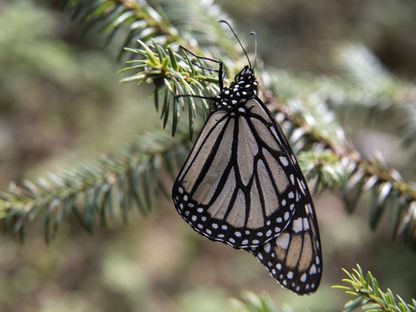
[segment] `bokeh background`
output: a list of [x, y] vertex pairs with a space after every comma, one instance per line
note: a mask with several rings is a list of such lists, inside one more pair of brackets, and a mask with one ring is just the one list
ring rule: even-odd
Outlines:
[[[40, 230], [35, 228], [24, 244], [4, 235], [0, 237], [0, 311], [57, 311], [151, 311], [198, 312], [232, 311], [229, 298], [239, 296], [242, 289], [269, 294], [279, 307], [291, 307], [295, 311], [338, 311], [348, 299], [343, 292], [329, 287], [343, 279], [342, 267], [349, 269], [357, 263], [377, 276], [383, 288], [389, 287], [406, 299], [416, 296], [416, 255], [400, 242], [391, 242], [387, 221], [374, 233], [369, 228], [365, 200], [353, 215], [347, 215], [336, 191], [323, 193], [315, 197], [324, 254], [324, 270], [322, 283], [317, 293], [308, 297], [299, 297], [281, 288], [251, 255], [211, 242], [196, 234], [177, 214], [172, 203], [161, 199], [149, 217], [143, 218], [133, 212], [127, 225], [116, 221], [109, 229], [99, 229], [92, 235], [87, 234], [77, 223], [70, 220], [62, 226], [56, 240], [47, 246]], [[102, 153], [113, 151], [145, 132], [160, 128], [161, 124], [153, 107], [150, 88], [120, 84], [116, 72], [124, 65], [115, 62], [115, 50], [102, 48], [102, 38], [94, 32], [83, 35], [83, 28], [70, 20], [68, 12], [59, 12], [55, 1], [4, 1], [0, 2], [0, 188], [5, 189], [10, 182], [71, 168], [83, 161], [94, 160]], [[217, 2], [234, 20], [240, 34], [256, 30], [259, 42], [259, 53], [266, 67], [275, 67], [299, 73], [308, 72], [321, 75], [337, 75], [338, 69], [332, 57], [334, 51], [339, 45], [350, 41], [364, 44], [371, 49], [388, 69], [400, 78], [411, 80], [416, 77], [416, 2], [383, 0], [376, 1], [286, 0], [231, 1], [221, 0]], [[364, 154], [370, 154], [376, 149], [386, 151], [386, 161], [396, 167], [401, 167], [406, 150], [398, 147], [398, 137], [379, 128], [368, 131], [366, 122], [347, 130]]]

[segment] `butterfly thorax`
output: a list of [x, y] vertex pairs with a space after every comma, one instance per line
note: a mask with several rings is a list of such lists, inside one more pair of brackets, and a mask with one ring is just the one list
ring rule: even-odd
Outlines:
[[243, 105], [250, 99], [257, 96], [258, 84], [253, 71], [249, 66], [245, 66], [235, 77], [234, 81], [231, 83], [229, 87], [224, 87], [221, 91], [217, 97], [216, 95], [214, 102], [215, 106], [219, 109], [236, 110]]

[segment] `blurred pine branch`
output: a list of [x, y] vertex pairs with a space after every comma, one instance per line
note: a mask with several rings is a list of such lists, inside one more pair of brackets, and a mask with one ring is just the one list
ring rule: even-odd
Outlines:
[[24, 181], [18, 186], [12, 183], [9, 190], [0, 194], [0, 217], [5, 230], [18, 233], [23, 240], [27, 228], [33, 221], [40, 221], [43, 226], [43, 230], [46, 241], [50, 241], [55, 235], [62, 221], [71, 216], [75, 216], [84, 229], [91, 233], [98, 224], [105, 226], [118, 215], [126, 222], [129, 214], [136, 205], [142, 215], [146, 215], [151, 209], [158, 195], [162, 193], [167, 197], [171, 197], [163, 183], [164, 174], [173, 175], [179, 164], [185, 159], [188, 150], [186, 136], [180, 133], [173, 139], [165, 135], [153, 134], [142, 137], [135, 143], [127, 145], [118, 152], [104, 156], [95, 162], [82, 164], [78, 168], [69, 170], [60, 174], [51, 174], [45, 178], [40, 178], [35, 181]]
[[[70, 214], [78, 216], [81, 224], [91, 231], [100, 215], [105, 221], [113, 205], [118, 207], [126, 220], [132, 203], [136, 202], [144, 214], [151, 208], [153, 198], [161, 186], [160, 176], [165, 172], [174, 174], [176, 166], [171, 164], [182, 161], [189, 147], [187, 141], [210, 110], [209, 103], [191, 98], [177, 98], [178, 94], [210, 96], [217, 92], [217, 75], [206, 68], [212, 66], [179, 49], [180, 44], [196, 53], [223, 60], [230, 78], [246, 62], [235, 47], [235, 40], [216, 22], [225, 16], [217, 6], [190, 0], [153, 1], [151, 5], [145, 1], [99, 0], [62, 0], [63, 7], [71, 11], [74, 20], [84, 25], [87, 30], [95, 28], [106, 35], [105, 43], [110, 43], [117, 36], [124, 36], [119, 55], [128, 61], [124, 72], [130, 74], [123, 81], [154, 84], [155, 107], [161, 115], [163, 127], [170, 125], [172, 134], [176, 134], [175, 140], [155, 135], [148, 138], [138, 138], [139, 143], [95, 163], [85, 165], [60, 175], [54, 174], [34, 182], [24, 181], [19, 186], [12, 184], [9, 190], [3, 193], [0, 200], [0, 218], [7, 229], [23, 234], [26, 225], [42, 217], [46, 240], [53, 237], [60, 223]], [[412, 184], [403, 180], [397, 170], [388, 168], [380, 157], [365, 159], [349, 142], [337, 119], [336, 108], [342, 106], [349, 107], [361, 105], [370, 115], [374, 113], [374, 107], [399, 107], [404, 110], [412, 109], [408, 103], [414, 101], [414, 87], [407, 83], [394, 79], [370, 57], [356, 57], [347, 53], [343, 60], [354, 70], [351, 76], [366, 83], [352, 83], [345, 79], [326, 77], [301, 77], [279, 71], [257, 69], [257, 74], [262, 84], [261, 96], [275, 114], [296, 152], [307, 177], [314, 182], [316, 191], [332, 188], [341, 189], [348, 211], [352, 212], [364, 192], [371, 192], [374, 199], [370, 207], [370, 226], [375, 229], [384, 210], [391, 210], [394, 214], [392, 225], [393, 237], [402, 236], [411, 246], [416, 247], [416, 189]], [[414, 125], [409, 122], [405, 128], [414, 131]], [[139, 147], [144, 141], [149, 143], [146, 148]], [[188, 130], [184, 131], [184, 118], [187, 122]], [[108, 197], [115, 192], [117, 199]]]
[[385, 292], [381, 290], [375, 277], [369, 271], [365, 275], [358, 264], [356, 269], [355, 267], [351, 273], [344, 269], [343, 270], [347, 276], [347, 278], [343, 279], [344, 285], [337, 285], [332, 287], [344, 290], [349, 295], [353, 296], [353, 299], [346, 303], [344, 307], [344, 311], [349, 312], [354, 310], [359, 307], [364, 311], [399, 312], [409, 312], [416, 311], [416, 300], [411, 298], [411, 304], [405, 302], [399, 295], [395, 294], [389, 289]]
[[243, 300], [232, 299], [233, 311], [236, 312], [290, 312], [287, 310], [280, 310], [275, 306], [273, 302], [269, 297], [265, 296], [260, 296], [252, 292], [247, 291], [242, 293], [241, 298]]

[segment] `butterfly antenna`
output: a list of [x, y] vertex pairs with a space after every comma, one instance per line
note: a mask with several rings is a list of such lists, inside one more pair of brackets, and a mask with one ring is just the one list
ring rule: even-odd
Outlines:
[[258, 46], [256, 32], [252, 31], [251, 33], [250, 31], [250, 35], [254, 36], [255, 54], [254, 57], [254, 68], [256, 65], [257, 58]]
[[235, 32], [232, 27], [228, 22], [224, 20], [220, 20], [219, 23], [223, 23], [227, 25], [231, 31], [238, 42], [244, 53], [248, 61], [250, 68], [253, 68], [251, 64], [250, 60], [247, 53], [245, 49]]

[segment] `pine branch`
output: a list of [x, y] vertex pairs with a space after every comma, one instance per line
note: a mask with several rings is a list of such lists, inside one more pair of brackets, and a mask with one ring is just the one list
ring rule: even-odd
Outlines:
[[241, 294], [242, 300], [232, 299], [233, 312], [278, 312], [283, 311], [281, 312], [285, 312], [288, 310], [279, 310], [274, 304], [270, 298], [266, 296], [259, 296], [252, 292], [247, 291]]
[[62, 9], [72, 10], [72, 19], [85, 26], [85, 33], [94, 28], [105, 36], [105, 46], [111, 43], [117, 35], [124, 38], [120, 47], [118, 59], [124, 57], [129, 58], [127, 47], [134, 47], [139, 40], [144, 42], [153, 41], [162, 45], [173, 44], [181, 45], [205, 55], [230, 55], [229, 59], [222, 59], [226, 64], [236, 60], [241, 54], [234, 47], [234, 43], [230, 39], [230, 34], [225, 33], [218, 23], [220, 19], [230, 20], [217, 6], [210, 3], [190, 0], [154, 0], [150, 2], [146, 0], [137, 1], [127, 0], [60, 0]]
[[[350, 89], [355, 88], [356, 92], [349, 94], [356, 94], [356, 101], [350, 101], [354, 105], [360, 105], [374, 108], [380, 110], [384, 110], [391, 107], [398, 106], [398, 107], [407, 105], [416, 100], [416, 87], [410, 83], [401, 80], [388, 71], [371, 51], [365, 46], [358, 44], [347, 44], [339, 47], [336, 53], [336, 58], [341, 69], [344, 73], [351, 85]], [[363, 89], [367, 92], [367, 96], [363, 93]]]
[[343, 281], [345, 285], [337, 285], [332, 287], [334, 288], [341, 289], [354, 298], [344, 305], [344, 311], [348, 312], [354, 310], [359, 307], [365, 311], [406, 312], [416, 311], [416, 300], [412, 298], [412, 304], [407, 303], [398, 295], [396, 295], [389, 289], [385, 292], [381, 290], [375, 277], [369, 272], [365, 275], [359, 265], [353, 270], [353, 274], [344, 269], [343, 270], [347, 276]]
[[[416, 311], [416, 300], [411, 298], [411, 303], [406, 303], [399, 295], [395, 294], [389, 289], [385, 292], [381, 290], [375, 277], [369, 271], [365, 275], [359, 265], [353, 270], [353, 274], [344, 269], [343, 270], [347, 276], [343, 281], [344, 285], [334, 285], [333, 288], [344, 290], [348, 294], [354, 297], [344, 305], [343, 311], [348, 312], [354, 311], [355, 309], [360, 308], [364, 311], [377, 312], [412, 312]], [[293, 311], [291, 308], [286, 306], [284, 309], [278, 309], [271, 299], [265, 295], [261, 296], [251, 292], [244, 292], [241, 296], [243, 300], [232, 299], [233, 311], [238, 312], [264, 312]]]
[[354, 100], [349, 102], [348, 109], [354, 107], [361, 106], [362, 111], [370, 112], [373, 116], [377, 111], [382, 112], [388, 111], [398, 116], [400, 121], [396, 127], [407, 149], [411, 146], [412, 148], [416, 144], [415, 135], [415, 121], [414, 117], [416, 102], [416, 85], [402, 80], [396, 77], [385, 68], [372, 52], [362, 45], [352, 44], [341, 46], [338, 51], [337, 56], [340, 66], [347, 74], [351, 82], [351, 86], [347, 93], [354, 95]]
[[[337, 187], [341, 188], [348, 212], [352, 212], [364, 191], [372, 193], [373, 199], [370, 209], [370, 225], [372, 229], [376, 228], [386, 207], [390, 206], [394, 216], [392, 230], [393, 238], [400, 236], [414, 248], [416, 245], [415, 210], [416, 202], [416, 189], [404, 181], [396, 170], [388, 169], [379, 158], [366, 160], [348, 143], [342, 128], [338, 125], [335, 114], [331, 112], [324, 100], [316, 94], [294, 99], [287, 98], [284, 103], [274, 97], [268, 89], [263, 89], [262, 93], [265, 100], [271, 107], [290, 140], [295, 151], [309, 151], [309, 153], [301, 156], [303, 167], [308, 177], [315, 180], [317, 190]], [[186, 54], [180, 55], [158, 44], [147, 45], [141, 41], [142, 48], [130, 51], [143, 57], [137, 61], [139, 65], [125, 68], [126, 71], [135, 70], [134, 74], [123, 81], [149, 82], [154, 84], [156, 88], [155, 105], [158, 109], [162, 104], [159, 92], [163, 93], [163, 106], [161, 117], [165, 127], [169, 117], [169, 112], [172, 111], [172, 134], [174, 134], [180, 120], [181, 111], [185, 109], [185, 102], [177, 99], [175, 95], [185, 93], [201, 96], [211, 96], [217, 92], [217, 88], [212, 84], [217, 82], [216, 77], [205, 73], [203, 68], [209, 65], [200, 62], [199, 67], [194, 65], [198, 60], [190, 60]], [[202, 106], [193, 98], [187, 98], [189, 132], [192, 136], [194, 120], [198, 115], [194, 107], [202, 107], [204, 115], [210, 110], [206, 102]]]
[[[393, 214], [392, 231], [392, 238], [401, 236], [412, 248], [416, 248], [416, 187], [404, 181], [397, 170], [387, 168], [380, 157], [369, 160], [364, 159], [352, 146], [347, 144], [341, 127], [336, 126], [336, 119], [327, 118], [332, 114], [324, 111], [324, 103], [320, 102], [318, 97], [314, 97], [313, 110], [307, 110], [312, 107], [307, 104], [299, 104], [300, 100], [294, 101], [288, 100], [285, 106], [265, 91], [267, 101], [277, 113], [277, 118], [283, 127], [289, 130], [295, 128], [297, 131], [294, 140], [293, 135], [294, 131], [287, 131], [297, 151], [310, 147], [313, 143], [318, 151], [327, 150], [331, 156], [325, 158], [329, 161], [319, 163], [319, 168], [327, 168], [337, 160], [339, 165], [338, 170], [327, 170], [325, 181], [320, 178], [326, 174], [318, 171], [318, 178], [321, 183], [321, 190], [335, 181], [341, 181], [338, 177], [346, 176], [342, 189], [343, 197], [348, 211], [352, 213], [364, 191], [371, 192], [373, 198], [370, 209], [370, 225], [372, 229], [376, 228], [386, 207], [390, 208]], [[309, 158], [304, 161], [313, 165], [313, 159]], [[332, 182], [328, 180], [328, 175], [333, 171]], [[322, 120], [321, 116], [326, 116], [326, 120]], [[339, 171], [345, 171], [341, 175]], [[298, 113], [300, 107], [302, 112]], [[312, 177], [308, 172], [308, 176]]]
[[319, 76], [308, 74], [295, 74], [282, 70], [268, 70], [267, 80], [271, 82], [266, 85], [282, 100], [307, 97], [312, 94], [318, 94], [325, 102], [338, 109], [344, 109], [361, 108], [360, 112], [366, 112], [371, 114], [397, 108], [399, 110], [413, 105], [416, 100], [416, 88], [415, 84], [397, 78], [385, 68], [371, 51], [359, 44], [340, 45], [335, 52], [335, 58], [340, 69], [340, 76]]
[[85, 32], [95, 27], [98, 31], [106, 36], [105, 45], [109, 44], [117, 34], [123, 32], [125, 38], [121, 47], [118, 58], [122, 57], [125, 51], [124, 48], [137, 40], [147, 41], [151, 39], [165, 43], [176, 42], [178, 39], [176, 29], [171, 26], [168, 19], [166, 18], [152, 6], [148, 5], [145, 1], [139, 2], [128, 0], [61, 0], [61, 7], [72, 11], [72, 19], [85, 26]]
[[25, 235], [25, 229], [32, 223], [37, 220], [41, 221], [46, 241], [50, 241], [55, 235], [62, 221], [71, 215], [75, 216], [83, 227], [89, 232], [93, 231], [98, 222], [104, 226], [108, 224], [109, 219], [113, 219], [119, 214], [126, 223], [131, 210], [135, 205], [139, 210], [140, 214], [145, 215], [151, 210], [156, 198], [161, 192], [170, 197], [163, 184], [163, 178], [166, 173], [173, 175], [186, 156], [188, 150], [185, 133], [179, 133], [175, 140], [163, 135], [150, 135], [140, 138], [138, 143], [128, 145], [120, 152], [104, 156], [98, 161], [81, 165], [78, 169], [69, 170], [60, 174], [51, 174], [46, 178], [40, 178], [33, 182], [25, 181], [20, 185], [11, 184], [9, 190], [0, 194], [0, 221], [5, 230], [19, 234], [22, 239]]
[[284, 101], [296, 98], [307, 98], [312, 94], [317, 95], [331, 107], [336, 109], [341, 114], [346, 113], [350, 114], [355, 112], [356, 115], [365, 116], [374, 120], [379, 115], [384, 118], [383, 113], [387, 112], [396, 116], [398, 121], [393, 129], [398, 131], [403, 144], [407, 149], [414, 148], [416, 135], [415, 121], [416, 88], [415, 84], [397, 78], [384, 67], [371, 51], [359, 44], [341, 45], [336, 52], [336, 58], [342, 73], [342, 77], [336, 77], [304, 75], [294, 75], [288, 72], [277, 70], [271, 71], [267, 78], [272, 82], [267, 86]]
[[196, 104], [195, 97], [211, 97], [218, 93], [218, 78], [207, 73], [205, 68], [208, 68], [208, 65], [195, 58], [191, 60], [187, 52], [182, 51], [181, 55], [172, 51], [170, 47], [166, 48], [158, 44], [152, 44], [148, 47], [143, 41], [138, 41], [142, 48], [137, 49], [128, 49], [131, 53], [139, 56], [139, 59], [135, 59], [127, 62], [130, 66], [124, 68], [121, 72], [132, 71], [136, 72], [130, 76], [123, 79], [122, 82], [136, 82], [138, 85], [148, 81], [152, 81], [155, 87], [154, 94], [155, 108], [159, 112], [161, 106], [160, 118], [163, 120], [163, 128], [165, 128], [169, 120], [169, 115], [172, 111], [171, 125], [172, 129], [172, 136], [175, 135], [181, 115], [181, 111], [187, 108], [189, 132], [191, 139], [194, 131], [194, 121], [197, 115], [200, 114], [207, 116], [210, 110], [210, 103], [205, 98]]
[[[228, 64], [228, 72], [233, 73], [242, 66], [231, 61], [241, 55], [234, 50], [228, 54], [220, 54], [222, 49], [233, 46], [232, 41], [218, 25], [216, 20], [222, 12], [207, 11], [193, 2], [191, 13], [203, 15], [210, 23], [204, 26], [221, 39], [221, 45], [215, 50], [212, 42], [204, 41], [204, 33], [195, 21], [195, 17], [191, 20], [197, 25], [191, 30], [174, 26], [171, 22], [178, 13], [169, 10], [171, 2], [159, 1], [156, 8], [144, 2], [105, 0], [84, 1], [83, 0], [63, 1], [73, 9], [74, 18], [81, 22], [99, 26], [111, 39], [120, 28], [128, 29], [129, 33], [125, 45], [137, 42], [139, 47], [125, 49], [131, 58], [125, 71], [135, 72], [124, 81], [145, 82], [155, 85], [155, 107], [160, 109], [164, 127], [170, 122], [174, 135], [182, 122], [180, 118], [183, 111], [187, 112], [189, 133], [192, 137], [195, 122], [204, 119], [210, 107], [206, 101], [197, 101], [193, 98], [177, 98], [178, 93], [205, 96], [211, 96], [217, 92], [217, 75], [203, 68], [211, 66], [185, 53], [177, 51], [178, 44], [182, 44], [196, 52], [208, 50], [208, 56], [219, 55]], [[296, 82], [279, 85], [273, 84], [276, 80], [273, 75], [258, 73], [264, 82], [270, 77], [262, 96], [271, 106], [296, 151], [304, 152], [299, 156], [308, 177], [317, 181], [317, 190], [338, 186], [343, 188], [344, 198], [351, 212], [364, 190], [372, 190], [374, 198], [370, 223], [374, 229], [389, 199], [395, 215], [393, 227], [394, 236], [400, 235], [415, 245], [416, 196], [414, 187], [402, 180], [396, 171], [387, 169], [379, 160], [365, 161], [347, 142], [343, 130], [338, 124], [335, 116], [326, 103], [325, 92], [305, 91], [302, 97], [290, 97], [290, 91], [298, 86]], [[22, 232], [25, 224], [41, 213], [45, 216], [45, 233], [55, 232], [55, 224], [51, 230], [50, 225], [60, 222], [66, 215], [60, 207], [67, 207], [68, 212], [78, 211], [70, 207], [83, 207], [83, 222], [90, 228], [92, 217], [101, 209], [97, 204], [104, 189], [119, 184], [109, 182], [109, 177], [116, 176], [131, 189], [132, 184], [125, 183], [128, 171], [113, 172], [115, 163], [111, 161], [76, 171], [70, 174], [32, 183], [28, 182], [5, 193], [0, 205], [3, 219], [13, 231]], [[147, 185], [141, 172], [148, 172], [151, 162], [135, 163], [138, 159], [154, 159], [143, 149], [144, 158], [138, 158], [134, 155], [127, 155], [123, 164], [130, 164], [138, 176], [137, 185]], [[166, 147], [165, 153], [158, 154], [159, 169], [167, 161], [165, 156], [176, 147], [171, 145]], [[120, 195], [119, 206], [128, 208], [128, 200]], [[118, 194], [128, 194], [126, 187], [118, 186]], [[277, 100], [272, 91], [277, 88], [281, 91]], [[144, 199], [149, 198], [149, 192], [143, 189]], [[181, 3], [187, 0], [174, 0], [175, 4]], [[83, 203], [72, 198], [84, 198]], [[190, 39], [199, 37], [201, 42]], [[47, 238], [54, 236], [46, 234]]]
[[[9, 190], [0, 194], [0, 223], [6, 231], [17, 233], [24, 239], [26, 228], [35, 221], [41, 221], [46, 241], [50, 241], [55, 236], [62, 221], [73, 214], [87, 231], [92, 232], [98, 222], [104, 225], [117, 213], [127, 222], [128, 213], [135, 204], [142, 215], [148, 214], [156, 196], [162, 191], [166, 196], [170, 197], [164, 187], [161, 178], [163, 172], [173, 174], [188, 152], [189, 148], [185, 132], [176, 130], [178, 126], [177, 119], [185, 101], [177, 101], [183, 105], [173, 108], [173, 134], [177, 134], [175, 141], [159, 135], [140, 138], [137, 144], [131, 144], [120, 152], [105, 156], [97, 162], [84, 164], [77, 169], [69, 170], [61, 174], [51, 174], [46, 178], [40, 178], [35, 181], [24, 181], [19, 185], [11, 184]], [[189, 42], [178, 35], [178, 30], [169, 25], [169, 20], [159, 8], [157, 10], [144, 2], [107, 0], [97, 0], [91, 1], [74, 0], [62, 2], [64, 7], [68, 7], [73, 10], [73, 18], [79, 22], [86, 24], [88, 29], [92, 26], [99, 26], [101, 31], [107, 33], [108, 43], [122, 27], [129, 29], [126, 45], [136, 40], [144, 48], [143, 41], [158, 40], [165, 43], [182, 41], [189, 46]], [[158, 81], [158, 71], [165, 74], [165, 57], [175, 58], [179, 56], [170, 50], [159, 50], [160, 64], [147, 50], [144, 54], [154, 62], [147, 63], [157, 67], [154, 71], [147, 73], [152, 82]], [[217, 79], [205, 75], [202, 69], [202, 75], [195, 80], [186, 79], [181, 82], [191, 83], [193, 88], [186, 88], [166, 81], [165, 86], [193, 92], [195, 86], [200, 87], [201, 94], [208, 92], [216, 93], [217, 89], [213, 85], [205, 86], [199, 84], [198, 79], [207, 80]], [[190, 133], [193, 128], [192, 121], [198, 109], [189, 102]], [[183, 67], [186, 60], [190, 71], [199, 72], [187, 58], [179, 57], [178, 62]], [[165, 104], [162, 109], [162, 117], [167, 119], [169, 111], [163, 112], [167, 108]], [[173, 79], [182, 77], [174, 71], [168, 72]], [[132, 68], [141, 68], [140, 62], [131, 61]], [[138, 53], [133, 49], [122, 49], [127, 52]], [[207, 112], [208, 104], [206, 103], [201, 112]], [[140, 82], [140, 74], [134, 78]], [[198, 28], [194, 28], [193, 32], [198, 32]], [[199, 14], [203, 14], [201, 6]], [[164, 102], [169, 103], [169, 97]]]

